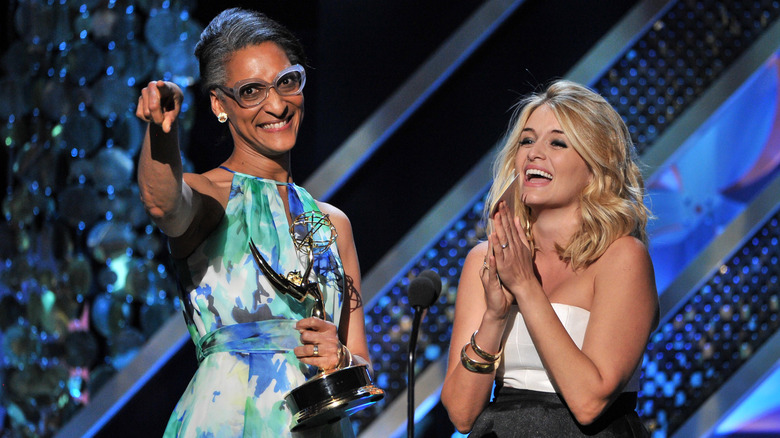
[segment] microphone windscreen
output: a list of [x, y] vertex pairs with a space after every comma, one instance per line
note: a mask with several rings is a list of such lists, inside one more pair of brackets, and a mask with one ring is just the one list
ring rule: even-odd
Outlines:
[[435, 289], [435, 293], [434, 302], [441, 293], [442, 289], [442, 282], [440, 277], [438, 273], [432, 270], [428, 269], [421, 272], [419, 275], [420, 276], [427, 278], [432, 281]]
[[428, 270], [422, 273], [412, 280], [408, 289], [409, 302], [412, 307], [427, 308], [433, 304], [436, 300], [441, 291], [441, 279], [435, 272]]

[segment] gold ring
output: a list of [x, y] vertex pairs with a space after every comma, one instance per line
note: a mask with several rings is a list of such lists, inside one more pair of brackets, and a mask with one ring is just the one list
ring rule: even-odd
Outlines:
[[500, 245], [502, 249], [506, 249], [509, 245], [508, 241], [507, 243], [503, 244]]
[[317, 356], [319, 355], [318, 346], [319, 345], [315, 345], [317, 344], [313, 345], [313, 356]]

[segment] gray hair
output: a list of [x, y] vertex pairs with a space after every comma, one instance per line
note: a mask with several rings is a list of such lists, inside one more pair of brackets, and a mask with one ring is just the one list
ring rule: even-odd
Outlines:
[[262, 13], [240, 8], [231, 8], [222, 12], [211, 21], [201, 34], [200, 39], [195, 48], [194, 54], [198, 58], [201, 77], [201, 86], [205, 93], [213, 89], [218, 85], [225, 85], [226, 77], [225, 66], [235, 52], [249, 46], [257, 45], [269, 41], [278, 45], [286, 54], [291, 63], [305, 65], [306, 59], [302, 45], [294, 35], [286, 28]]

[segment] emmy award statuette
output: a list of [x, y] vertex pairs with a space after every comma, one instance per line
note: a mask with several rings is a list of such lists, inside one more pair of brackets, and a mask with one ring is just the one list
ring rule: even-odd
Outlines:
[[[285, 400], [293, 415], [291, 430], [300, 430], [339, 420], [371, 405], [384, 397], [384, 392], [373, 384], [366, 365], [354, 365], [350, 363], [347, 367], [328, 370], [320, 369], [316, 375], [285, 395]], [[307, 211], [295, 218], [289, 230], [297, 250], [307, 256], [308, 264], [305, 272], [292, 271], [285, 276], [280, 275], [270, 266], [250, 238], [250, 249], [262, 272], [279, 292], [289, 295], [302, 303], [307, 300], [312, 301], [310, 316], [327, 319], [324, 309], [323, 297], [317, 281], [309, 281], [315, 255], [321, 255], [336, 241], [337, 233], [327, 215], [317, 211]]]

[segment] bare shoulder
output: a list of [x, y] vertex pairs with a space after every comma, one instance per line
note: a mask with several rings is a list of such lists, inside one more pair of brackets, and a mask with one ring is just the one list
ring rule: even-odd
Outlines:
[[478, 259], [479, 263], [482, 263], [487, 253], [488, 249], [488, 241], [480, 241], [468, 252], [466, 261], [468, 262], [471, 259]]
[[223, 169], [216, 168], [200, 174], [194, 173], [186, 173], [182, 176], [184, 180], [194, 191], [212, 198], [218, 201], [224, 207], [227, 203], [229, 197], [233, 174]]
[[316, 201], [317, 206], [319, 207], [321, 212], [329, 216], [332, 222], [337, 228], [337, 230], [341, 231], [342, 227], [347, 227], [351, 229], [351, 225], [349, 219], [345, 213], [341, 210], [334, 206], [326, 202]]
[[623, 266], [646, 267], [652, 268], [652, 262], [646, 245], [638, 239], [632, 236], [623, 236], [614, 241], [607, 249], [598, 261], [597, 264], [606, 269], [612, 269]]
[[645, 302], [651, 307], [657, 307], [657, 292], [652, 261], [647, 248], [641, 241], [631, 236], [625, 236], [614, 241], [603, 255], [593, 266], [595, 277], [594, 284], [597, 296], [604, 293], [613, 300], [619, 296], [631, 301], [635, 305], [640, 302]]

